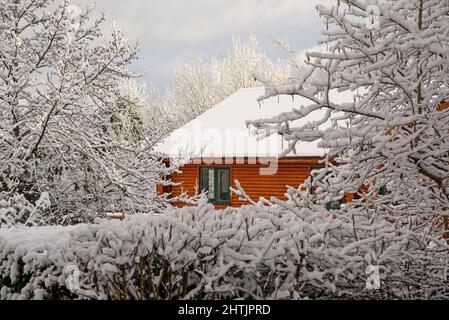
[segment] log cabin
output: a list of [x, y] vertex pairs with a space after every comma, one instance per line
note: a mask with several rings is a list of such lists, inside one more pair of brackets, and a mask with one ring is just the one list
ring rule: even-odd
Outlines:
[[[309, 103], [304, 98], [287, 96], [272, 97], [259, 103], [256, 99], [265, 93], [263, 88], [247, 88], [239, 90], [172, 133], [156, 146], [156, 151], [169, 162], [176, 161], [180, 166], [180, 172], [169, 177], [177, 186], [158, 186], [158, 193], [170, 193], [174, 198], [184, 193], [191, 197], [205, 191], [209, 200], [218, 210], [229, 206], [238, 207], [247, 203], [230, 191], [230, 187], [236, 188], [235, 181], [238, 181], [248, 196], [257, 201], [262, 197], [269, 199], [273, 196], [282, 200], [286, 199], [285, 193], [288, 186], [298, 188], [309, 176], [312, 169], [322, 167], [321, 161], [326, 153], [325, 149], [319, 147], [319, 142], [299, 142], [294, 150], [284, 156], [278, 156], [288, 147], [283, 137], [275, 132], [263, 139], [258, 139], [251, 128], [247, 126], [247, 120], [266, 119], [296, 110]], [[317, 120], [321, 119], [326, 110], [317, 110], [306, 117], [293, 123], [296, 128]], [[337, 93], [332, 98], [339, 103], [352, 100], [352, 95]], [[185, 206], [184, 202], [177, 202], [175, 206]], [[331, 124], [323, 123], [323, 128]]]

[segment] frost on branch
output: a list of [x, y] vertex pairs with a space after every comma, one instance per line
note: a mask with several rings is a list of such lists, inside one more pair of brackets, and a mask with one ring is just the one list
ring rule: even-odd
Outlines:
[[[307, 53], [307, 67], [297, 74], [294, 85], [277, 85], [267, 82], [266, 93], [260, 100], [277, 95], [298, 95], [306, 98], [311, 102], [298, 110], [269, 119], [250, 122], [263, 133], [267, 129], [274, 129], [282, 134], [292, 149], [298, 141], [320, 140], [320, 145], [330, 150], [324, 162], [327, 168], [317, 171], [303, 186], [308, 192], [298, 190], [291, 193], [305, 203], [325, 204], [343, 198], [345, 194], [353, 194], [355, 200], [344, 205], [336, 216], [335, 220], [354, 218], [354, 230], [355, 244], [362, 240], [375, 251], [380, 249], [373, 259], [392, 254], [381, 244], [386, 237], [399, 241], [404, 232], [415, 235], [419, 240], [412, 240], [417, 247], [410, 252], [410, 259], [432, 259], [426, 251], [428, 236], [437, 239], [433, 244], [447, 254], [446, 242], [449, 238], [449, 110], [447, 103], [449, 99], [449, 50], [449, 29], [448, 2], [439, 0], [383, 1], [378, 4], [379, 11], [378, 24], [368, 23], [368, 1], [337, 1], [335, 6], [329, 8], [318, 6], [319, 13], [328, 24], [322, 42], [329, 50]], [[327, 112], [320, 121], [299, 127], [294, 122], [323, 107]], [[332, 96], [335, 91], [355, 96], [352, 103], [339, 104]], [[360, 240], [365, 232], [380, 228], [375, 237]], [[423, 279], [430, 270], [420, 271]], [[385, 230], [381, 226], [386, 223], [393, 223]], [[364, 223], [356, 219], [372, 218]], [[399, 269], [396, 276], [405, 278]], [[324, 122], [330, 125], [323, 129]], [[354, 262], [348, 257], [348, 263]]]
[[124, 80], [137, 77], [127, 69], [136, 58], [137, 48], [128, 43], [123, 32], [112, 25], [108, 36], [101, 33], [103, 17], [93, 17], [91, 8], [81, 9], [74, 23], [68, 0], [55, 5], [43, 0], [26, 0], [22, 1], [0, 0], [1, 13], [0, 26], [0, 192], [10, 201], [21, 195], [33, 206], [44, 194], [48, 194], [51, 205], [43, 220], [47, 223], [72, 223], [91, 220], [97, 215], [109, 210], [118, 210], [134, 212], [166, 206], [166, 198], [157, 196], [155, 192], [155, 185], [161, 178], [170, 174], [175, 168], [167, 167], [151, 151], [162, 131], [159, 124], [145, 121], [142, 111], [143, 104], [140, 96], [125, 86]]
[[244, 40], [237, 37], [233, 38], [232, 46], [223, 58], [214, 57], [209, 61], [200, 57], [189, 60], [175, 69], [172, 80], [173, 86], [163, 96], [153, 87], [148, 96], [149, 103], [154, 106], [159, 115], [165, 119], [168, 127], [172, 130], [179, 128], [240, 89], [261, 86], [260, 82], [254, 81], [253, 74], [257, 73], [274, 81], [287, 81], [290, 67], [271, 60], [260, 49], [257, 40], [253, 35]]
[[[327, 211], [321, 206], [296, 206], [294, 200], [276, 205], [265, 206], [260, 204], [216, 211], [204, 197], [197, 206], [178, 209], [167, 209], [161, 214], [135, 215], [121, 221], [100, 220], [96, 223], [64, 227], [60, 226], [0, 229], [0, 291], [2, 299], [39, 299], [48, 298], [67, 299], [229, 299], [239, 298], [254, 299], [347, 298], [414, 298], [418, 297], [447, 298], [449, 293], [444, 283], [445, 252], [438, 250], [446, 245], [407, 228], [398, 228], [395, 221], [388, 221], [372, 210], [364, 214], [355, 209], [348, 212]], [[366, 290], [367, 277], [366, 270], [369, 265], [380, 266], [381, 290]], [[67, 266], [79, 270], [78, 287], [67, 288]], [[433, 240], [436, 246], [427, 246]]]

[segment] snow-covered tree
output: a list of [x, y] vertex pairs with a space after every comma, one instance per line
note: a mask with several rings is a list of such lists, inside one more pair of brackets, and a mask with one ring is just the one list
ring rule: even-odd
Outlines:
[[175, 69], [173, 77], [173, 85], [162, 99], [152, 95], [152, 104], [157, 105], [168, 121], [168, 126], [172, 129], [176, 129], [204, 112], [241, 88], [261, 86], [260, 82], [254, 81], [253, 74], [258, 73], [267, 79], [281, 83], [288, 82], [290, 66], [279, 61], [274, 62], [260, 50], [256, 37], [252, 36], [247, 39], [233, 38], [231, 47], [223, 58], [214, 57], [208, 62], [199, 57], [188, 61]]
[[239, 38], [233, 38], [231, 48], [223, 59], [216, 58], [212, 59], [211, 66], [212, 78], [216, 89], [217, 95], [223, 98], [233, 93], [242, 88], [260, 86], [260, 82], [255, 82], [253, 76], [256, 72], [265, 78], [278, 83], [282, 83], [288, 71], [280, 61], [274, 62], [265, 54], [260, 50], [256, 36], [252, 36], [243, 41]]
[[[152, 139], [153, 143], [159, 141], [170, 131], [167, 110], [163, 107], [164, 105], [163, 99], [158, 90], [152, 83], [147, 84], [147, 83], [134, 79], [128, 79], [123, 82], [121, 87], [124, 92], [133, 97], [140, 103], [136, 109], [136, 105], [128, 105], [129, 112], [134, 113], [134, 122], [138, 121], [137, 127], [141, 128], [145, 125], [149, 132], [147, 132], [148, 137]], [[126, 116], [124, 122], [128, 121]]]
[[123, 80], [135, 77], [128, 69], [129, 64], [136, 58], [137, 48], [128, 44], [123, 32], [112, 25], [110, 35], [103, 34], [100, 28], [105, 19], [101, 16], [96, 18], [92, 14], [93, 8], [75, 10], [68, 1], [56, 2], [45, 0], [0, 0], [0, 196], [5, 199], [21, 195], [34, 206], [41, 199], [50, 201], [50, 208], [42, 215], [31, 214], [23, 223], [67, 223], [85, 220], [106, 210], [117, 209], [133, 211], [147, 209], [161, 200], [152, 191], [155, 183], [170, 170], [151, 153], [158, 128], [150, 127], [141, 119], [141, 102], [138, 96], [122, 88]]
[[[358, 258], [360, 271], [370, 264], [379, 266], [390, 293], [401, 287], [404, 296], [425, 295], [447, 289], [447, 280], [441, 279], [441, 286], [426, 287], [423, 280], [446, 268], [449, 201], [449, 110], [446, 103], [449, 98], [448, 84], [449, 66], [449, 10], [448, 1], [432, 0], [379, 0], [376, 5], [363, 0], [340, 0], [331, 7], [317, 7], [327, 26], [322, 43], [327, 45], [327, 51], [307, 53], [306, 68], [297, 74], [294, 85], [278, 85], [260, 76], [256, 78], [266, 83], [266, 93], [260, 100], [277, 95], [303, 96], [311, 103], [272, 119], [250, 122], [259, 129], [272, 128], [278, 130], [290, 144], [285, 152], [292, 150], [297, 142], [321, 140], [320, 145], [330, 149], [325, 161], [326, 168], [316, 172], [305, 184], [306, 190], [290, 190], [291, 202], [283, 205], [300, 213], [302, 207], [317, 208], [317, 204], [342, 199], [345, 194], [354, 194], [355, 199], [333, 213], [331, 218], [344, 221], [350, 217], [354, 225], [348, 229], [345, 237], [331, 237], [328, 241], [339, 241], [342, 255], [348, 252], [346, 248], [358, 248], [363, 255], [357, 258], [348, 256], [346, 268], [351, 269], [351, 262]], [[390, 257], [388, 246], [405, 235], [401, 246], [408, 256], [394, 266], [386, 262]], [[299, 127], [294, 122], [320, 109], [327, 110], [323, 118]], [[334, 102], [332, 89], [355, 94], [353, 102], [342, 104]]]
[[200, 57], [189, 61], [176, 69], [173, 76], [173, 85], [172, 89], [168, 91], [167, 96], [168, 107], [175, 123], [179, 126], [187, 122], [196, 117], [219, 101], [220, 97], [215, 92], [209, 66]]

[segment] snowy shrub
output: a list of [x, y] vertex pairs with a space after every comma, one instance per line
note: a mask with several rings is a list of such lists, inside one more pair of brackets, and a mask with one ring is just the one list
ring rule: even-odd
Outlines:
[[6, 228], [10, 227], [19, 223], [24, 223], [26, 218], [29, 217], [30, 213], [34, 211], [34, 207], [21, 195], [17, 195], [13, 197], [7, 197], [4, 193], [0, 193], [0, 228]]
[[[343, 215], [336, 211], [328, 211], [320, 207], [309, 208], [296, 206], [293, 201], [267, 207], [260, 204], [215, 211], [212, 205], [202, 200], [198, 206], [167, 210], [162, 214], [136, 215], [121, 221], [100, 220], [96, 223], [65, 227], [60, 226], [4, 229], [0, 231], [0, 279], [2, 299], [201, 299], [234, 298], [258, 299], [313, 298], [436, 298], [447, 297], [447, 284], [443, 279], [444, 260], [440, 252], [428, 245], [431, 240], [381, 218], [374, 213]], [[378, 266], [380, 270], [381, 286], [379, 290], [368, 290], [366, 268], [371, 265]], [[70, 289], [67, 285], [67, 268], [79, 269], [79, 286]]]
[[25, 226], [48, 225], [55, 219], [54, 214], [50, 209], [51, 203], [48, 192], [42, 192], [38, 200], [33, 204], [28, 201], [22, 194], [9, 195], [4, 192], [0, 194], [0, 228], [8, 228], [14, 226]]

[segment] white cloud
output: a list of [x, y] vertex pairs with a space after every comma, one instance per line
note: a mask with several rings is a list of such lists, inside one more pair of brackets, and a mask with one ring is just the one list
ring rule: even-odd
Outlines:
[[293, 26], [306, 25], [317, 15], [315, 9], [316, 4], [334, 2], [333, 0], [226, 0], [186, 0], [182, 1], [176, 0], [153, 1], [133, 0], [129, 1], [115, 0], [97, 0], [97, 7], [106, 11], [109, 18], [114, 17], [118, 23], [126, 28], [130, 36], [143, 40], [148, 39], [159, 42], [164, 42], [192, 44], [231, 34], [237, 34], [243, 30], [272, 29], [274, 33], [281, 26], [289, 25]]
[[[287, 36], [296, 44], [300, 43], [300, 49], [310, 46], [318, 34], [318, 30], [322, 27], [315, 8], [316, 4], [334, 4], [337, 0], [131, 0], [127, 1], [119, 0], [96, 0], [96, 5], [99, 10], [105, 11], [107, 21], [115, 20], [118, 26], [123, 27], [131, 41], [139, 40], [142, 48], [140, 61], [137, 66], [144, 71], [149, 71], [163, 76], [168, 77], [174, 65], [187, 56], [202, 54], [205, 58], [217, 54], [217, 48], [223, 48], [223, 42], [230, 46], [232, 35], [255, 35], [263, 41], [268, 42], [279, 36]], [[76, 0], [83, 6], [92, 2], [88, 0]]]

